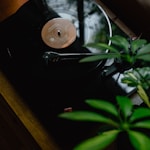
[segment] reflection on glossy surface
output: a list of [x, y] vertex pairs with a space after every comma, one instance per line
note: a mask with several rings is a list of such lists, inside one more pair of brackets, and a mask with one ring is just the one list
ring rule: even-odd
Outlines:
[[[111, 24], [104, 10], [92, 0], [84, 0], [83, 3], [83, 7], [81, 6], [81, 0], [79, 5], [77, 0], [70, 1], [72, 0], [47, 0], [47, 5], [53, 9], [55, 11], [62, 17], [68, 19], [75, 25], [77, 32], [77, 36], [81, 36], [80, 26], [84, 21], [84, 26], [83, 30], [84, 36], [84, 44], [94, 42], [111, 42], [106, 39], [111, 36], [112, 36], [112, 31]], [[81, 12], [78, 11], [79, 8], [77, 7], [81, 7], [83, 8], [80, 8], [80, 11], [83, 11], [83, 20], [82, 21], [80, 17], [79, 19], [79, 12], [81, 16]], [[98, 51], [95, 49], [89, 48], [93, 52]]]
[[75, 40], [76, 38], [76, 29], [74, 25], [69, 21], [67, 19], [61, 18], [56, 18], [49, 20], [43, 27], [41, 32], [42, 38], [45, 43], [46, 44], [51, 47], [53, 48], [60, 49], [70, 46]]

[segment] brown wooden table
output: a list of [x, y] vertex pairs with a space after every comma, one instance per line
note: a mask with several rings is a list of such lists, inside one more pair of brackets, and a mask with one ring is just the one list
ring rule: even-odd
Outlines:
[[5, 150], [55, 150], [59, 150], [56, 143], [53, 140], [53, 139], [47, 132], [25, 103], [24, 103], [22, 99], [17, 93], [17, 92], [9, 82], [2, 72], [0, 72], [0, 149]]

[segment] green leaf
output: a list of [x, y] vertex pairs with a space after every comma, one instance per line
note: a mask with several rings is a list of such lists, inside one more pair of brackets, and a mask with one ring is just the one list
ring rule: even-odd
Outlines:
[[119, 105], [120, 109], [126, 119], [129, 115], [131, 115], [132, 110], [133, 106], [133, 105], [131, 101], [128, 97], [122, 96], [117, 96], [116, 99]]
[[129, 131], [128, 134], [129, 134], [129, 138], [131, 142], [131, 143], [134, 147], [136, 150], [150, 150], [150, 143], [149, 145], [150, 141], [150, 138], [143, 134], [139, 132], [135, 131]]
[[147, 61], [149, 62], [150, 60], [150, 51], [140, 54], [138, 54], [136, 55], [136, 59]]
[[135, 121], [139, 119], [144, 119], [146, 117], [150, 117], [150, 109], [149, 108], [145, 108], [141, 107], [136, 109], [133, 111], [131, 118], [130, 116], [130, 121]]
[[146, 80], [150, 80], [150, 67], [143, 67], [141, 68], [137, 68], [136, 71], [139, 72], [143, 79], [144, 78]]
[[120, 55], [113, 53], [102, 53], [98, 54], [94, 56], [90, 56], [83, 58], [79, 61], [80, 63], [85, 62], [91, 62], [101, 60], [115, 58], [120, 58]]
[[131, 43], [131, 49], [134, 54], [139, 48], [140, 48], [144, 46], [147, 42], [147, 40], [143, 39], [135, 39], [137, 40], [133, 40]]
[[138, 50], [137, 54], [139, 55], [144, 54], [150, 52], [150, 43], [148, 43], [148, 44], [144, 46], [140, 49]]
[[[150, 88], [150, 67], [144, 67], [140, 68], [135, 68], [135, 69], [124, 72], [123, 77], [121, 80], [122, 83], [125, 83], [129, 86], [136, 87], [141, 86], [144, 90]], [[140, 89], [140, 87], [138, 88]], [[140, 90], [138, 91], [140, 92]]]
[[129, 86], [133, 87], [137, 87], [138, 83], [139, 84], [137, 80], [138, 79], [135, 79], [130, 76], [124, 76], [121, 80], [121, 82], [127, 84]]
[[150, 57], [149, 60], [147, 56], [150, 56], [150, 43], [146, 45], [140, 49], [137, 53], [136, 58], [138, 59], [142, 59], [146, 61], [150, 61]]
[[142, 86], [138, 85], [137, 88], [138, 89], [137, 92], [145, 104], [149, 107], [150, 107], [149, 97], [148, 96]]
[[115, 105], [107, 101], [101, 100], [89, 99], [88, 98], [85, 102], [89, 105], [97, 109], [103, 110], [110, 113], [111, 114], [117, 117], [118, 117], [118, 113], [117, 108], [114, 106]]
[[105, 51], [104, 50], [106, 51], [107, 49], [111, 52], [112, 52], [120, 54], [120, 51], [112, 46], [104, 43], [89, 43], [84, 46], [94, 48], [101, 50]]
[[115, 35], [111, 37], [110, 38], [111, 42], [112, 40], [112, 44], [119, 46], [119, 47], [124, 49], [127, 54], [129, 51], [129, 43], [127, 39], [126, 38], [119, 35]]
[[133, 124], [132, 127], [137, 128], [145, 128], [150, 129], [150, 120], [142, 120], [144, 121], [140, 121]]
[[109, 124], [116, 126], [118, 126], [118, 124], [109, 118], [101, 115], [97, 113], [88, 111], [74, 111], [72, 112], [66, 112], [59, 115], [59, 117], [71, 120], [80, 121], [86, 121], [95, 122], [99, 122]]
[[115, 141], [116, 137], [117, 138], [119, 131], [120, 130], [112, 130], [105, 132], [95, 137], [88, 139], [85, 141], [84, 141], [75, 147], [74, 150], [102, 150], [104, 149], [114, 141]]
[[138, 80], [137, 75], [136, 77], [137, 74], [138, 73], [133, 70], [130, 70], [124, 73], [125, 78], [126, 77], [130, 77], [129, 78], [134, 80]]
[[138, 55], [137, 54], [136, 59], [138, 59], [146, 61], [150, 61], [150, 51], [149, 53], [145, 53], [142, 55]]

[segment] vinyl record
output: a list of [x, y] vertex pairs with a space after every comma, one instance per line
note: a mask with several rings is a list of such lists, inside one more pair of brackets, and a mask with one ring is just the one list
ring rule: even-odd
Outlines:
[[[46, 66], [46, 72], [48, 79], [49, 77], [61, 79], [76, 78], [87, 75], [91, 72], [95, 71], [95, 70], [99, 72], [104, 65], [105, 64], [105, 60], [98, 61], [85, 63], [79, 63], [80, 58], [83, 58], [85, 52], [85, 57], [94, 54], [101, 53], [100, 49], [85, 47], [82, 46], [88, 43], [100, 42], [104, 42], [110, 44], [110, 41], [108, 41], [108, 37], [112, 36], [111, 24], [108, 17], [105, 12], [98, 4], [93, 1], [89, 0], [41, 0], [42, 5], [38, 5], [43, 14], [48, 21], [43, 25], [41, 32], [41, 36], [43, 41], [50, 49], [43, 54], [43, 56]], [[55, 11], [56, 17], [50, 17]]]
[[67, 19], [61, 18], [56, 18], [49, 20], [43, 27], [41, 33], [42, 38], [45, 43], [46, 44], [50, 47], [57, 49], [62, 49], [69, 46], [75, 41], [76, 37], [76, 29], [74, 25]]
[[[47, 7], [49, 7], [51, 8], [60, 15], [61, 18], [67, 19], [75, 25], [77, 37], [80, 39], [81, 44], [84, 45], [88, 43], [101, 42], [111, 44], [111, 41], [107, 38], [112, 36], [112, 29], [110, 20], [106, 13], [101, 6], [96, 3], [95, 1], [91, 0], [44, 0], [42, 1], [46, 1]], [[101, 51], [98, 49], [89, 48], [89, 49], [92, 53], [99, 52]]]

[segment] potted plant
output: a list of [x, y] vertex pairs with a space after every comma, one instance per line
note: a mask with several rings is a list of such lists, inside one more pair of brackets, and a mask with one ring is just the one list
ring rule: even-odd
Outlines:
[[[132, 40], [119, 35], [115, 35], [109, 38], [111, 41], [111, 45], [104, 43], [89, 43], [83, 46], [99, 49], [101, 51], [97, 55], [93, 56], [86, 57], [80, 60], [81, 63], [101, 60], [104, 59], [114, 59], [113, 66], [114, 64], [119, 72], [123, 73], [124, 77], [122, 78], [121, 82], [126, 84], [129, 86], [133, 86], [137, 88], [138, 93], [146, 105], [139, 107], [135, 107], [132, 102], [130, 98], [126, 96], [116, 96], [116, 103], [114, 104], [105, 100], [88, 99], [84, 101], [95, 110], [91, 111], [87, 111], [83, 110], [79, 111], [74, 111], [60, 114], [59, 117], [72, 120], [79, 121], [83, 121], [100, 122], [100, 128], [98, 133], [95, 137], [85, 140], [75, 147], [75, 150], [91, 150], [91, 149], [95, 150], [99, 150], [104, 149], [113, 142], [119, 138], [120, 140], [120, 135], [126, 135], [128, 139], [132, 149], [141, 150], [146, 150], [150, 149], [148, 142], [150, 142], [149, 132], [150, 126], [150, 108], [149, 110], [150, 105], [148, 91], [150, 87], [150, 68], [148, 67], [150, 60], [150, 44], [147, 40], [143, 39], [138, 39]], [[101, 130], [102, 123], [105, 127], [105, 130]], [[123, 143], [122, 148], [128, 143]]]
[[[96, 61], [104, 59], [114, 59], [114, 64], [117, 65], [118, 71], [123, 72], [126, 70], [139, 66], [142, 66], [146, 64], [148, 62], [150, 62], [150, 43], [148, 43], [148, 41], [144, 39], [136, 39], [134, 40], [125, 38], [124, 36], [116, 35], [112, 36], [107, 39], [111, 40], [111, 44], [109, 45], [105, 43], [98, 43], [100, 42], [94, 43], [89, 43], [83, 46], [87, 47], [91, 47], [100, 50], [100, 51], [97, 55], [93, 56], [86, 57], [80, 60], [80, 62], [87, 62]], [[144, 62], [145, 64], [143, 64]]]
[[[117, 102], [116, 104], [111, 104], [113, 103], [103, 100], [91, 99], [87, 99], [85, 102], [90, 106], [96, 109], [95, 111], [87, 111], [83, 110], [79, 111], [74, 111], [60, 114], [59, 117], [76, 121], [86, 121], [97, 122], [102, 123], [107, 127], [105, 130], [101, 130], [101, 127], [98, 134], [94, 137], [88, 139], [82, 142], [75, 147], [74, 150], [101, 150], [106, 148], [119, 137], [120, 140], [120, 134], [124, 132], [127, 136], [131, 145], [131, 148], [133, 148], [137, 150], [146, 150], [150, 149], [150, 144], [149, 146], [150, 139], [146, 133], [145, 131], [146, 130], [142, 131], [144, 129], [150, 130], [150, 109], [148, 108], [141, 107], [134, 109], [134, 107], [131, 101], [128, 97], [121, 96], [117, 96], [116, 98]], [[122, 144], [121, 150], [124, 149], [125, 145], [129, 145], [129, 143], [126, 143], [124, 139], [124, 141]], [[100, 112], [98, 111], [96, 110], [100, 110]], [[116, 148], [114, 149], [118, 149], [120, 148]], [[105, 112], [105, 114], [102, 113]]]
[[146, 39], [142, 39], [138, 38], [134, 40], [127, 38], [124, 36], [119, 35], [115, 35], [111, 37], [109, 37], [109, 40], [111, 40], [111, 45], [109, 45], [105, 43], [89, 43], [84, 46], [89, 47], [100, 49], [100, 53], [97, 55], [83, 58], [80, 62], [86, 62], [104, 59], [110, 59], [110, 58], [114, 59], [114, 63], [113, 64], [117, 69], [118, 72], [122, 73], [124, 77], [121, 80], [121, 82], [127, 84], [127, 85], [132, 87], [136, 87], [137, 91], [138, 94], [147, 106], [150, 107], [149, 101], [150, 97], [150, 85], [149, 81], [150, 75], [150, 71], [149, 67], [150, 63], [150, 44]]
[[140, 97], [143, 101], [146, 106], [150, 108], [150, 67], [149, 67], [145, 66], [147, 67], [136, 68], [129, 70], [123, 73], [123, 78], [122, 76], [121, 82], [126, 84], [131, 87], [135, 87], [137, 90], [137, 92]]

